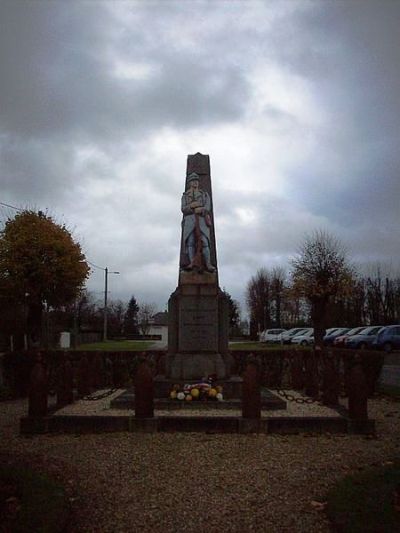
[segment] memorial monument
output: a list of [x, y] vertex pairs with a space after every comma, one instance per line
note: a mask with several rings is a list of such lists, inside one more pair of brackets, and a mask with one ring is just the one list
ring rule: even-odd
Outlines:
[[230, 373], [230, 357], [228, 351], [228, 301], [224, 292], [219, 288], [215, 230], [209, 156], [197, 153], [188, 156], [185, 186], [181, 201], [182, 221], [178, 286], [169, 299], [168, 312], [168, 349], [166, 369], [166, 379], [196, 380], [212, 375], [219, 379], [227, 379]]
[[[154, 391], [155, 405], [159, 407], [177, 408], [184, 405], [190, 406], [190, 402], [177, 402], [171, 394], [175, 391], [194, 384], [212, 383], [223, 389], [223, 402], [196, 402], [197, 406], [222, 405], [226, 408], [238, 408], [241, 402], [243, 379], [239, 376], [230, 374], [233, 360], [228, 350], [229, 301], [225, 293], [219, 288], [216, 240], [209, 156], [198, 153], [187, 157], [186, 179], [182, 185], [183, 191], [181, 201], [182, 220], [177, 289], [171, 294], [168, 304], [168, 349], [165, 357], [160, 358], [159, 374], [154, 377]], [[114, 408], [136, 408], [135, 391], [128, 389], [109, 403]], [[274, 397], [269, 391], [265, 391], [259, 399], [263, 408], [285, 408], [285, 403]]]

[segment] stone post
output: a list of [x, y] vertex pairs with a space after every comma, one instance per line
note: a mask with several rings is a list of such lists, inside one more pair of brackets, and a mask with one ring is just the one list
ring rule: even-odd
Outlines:
[[88, 395], [90, 393], [89, 384], [89, 366], [87, 354], [83, 352], [78, 364], [77, 381], [77, 386], [78, 396], [81, 397]]
[[90, 362], [91, 383], [94, 390], [97, 390], [101, 388], [103, 384], [103, 364], [102, 357], [101, 353], [94, 352]]
[[314, 349], [316, 350], [311, 350], [304, 353], [306, 379], [305, 394], [312, 398], [317, 398], [319, 393], [318, 374], [318, 364], [317, 359], [320, 350]]
[[326, 350], [323, 356], [323, 380], [322, 401], [324, 405], [338, 405], [339, 401], [339, 377], [335, 354], [334, 354], [332, 350]]
[[66, 404], [71, 404], [74, 400], [74, 395], [73, 390], [74, 386], [73, 379], [73, 368], [69, 354], [67, 354], [65, 362], [64, 379], [65, 387], [64, 391], [65, 395], [65, 400]]
[[147, 363], [143, 360], [138, 366], [134, 381], [135, 391], [135, 418], [152, 418], [154, 415], [154, 396], [153, 377], [150, 369]]
[[47, 415], [48, 397], [48, 387], [46, 369], [43, 361], [42, 354], [38, 352], [35, 363], [32, 370], [30, 378], [29, 399], [29, 410], [28, 412], [30, 417], [43, 417]]
[[290, 362], [291, 384], [292, 388], [299, 391], [303, 390], [305, 384], [303, 364], [303, 357], [302, 353], [296, 350], [290, 351]]
[[66, 400], [66, 385], [65, 381], [66, 365], [66, 353], [62, 351], [56, 374], [56, 387], [57, 407], [60, 408], [64, 406], [68, 403]]
[[242, 418], [257, 419], [261, 418], [261, 398], [260, 375], [260, 371], [258, 365], [255, 361], [250, 361], [247, 365], [246, 369], [243, 375], [242, 396]]
[[348, 391], [348, 396], [349, 418], [357, 420], [368, 420], [368, 386], [362, 364], [362, 357], [356, 353], [350, 365], [348, 383], [349, 388]]

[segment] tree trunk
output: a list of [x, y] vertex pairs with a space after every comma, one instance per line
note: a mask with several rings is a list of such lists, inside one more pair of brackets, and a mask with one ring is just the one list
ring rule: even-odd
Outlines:
[[315, 347], [323, 348], [323, 338], [325, 335], [326, 331], [325, 327], [326, 323], [326, 315], [328, 302], [328, 298], [319, 298], [313, 300], [312, 305], [311, 316], [314, 329], [314, 341]]
[[29, 302], [27, 312], [27, 322], [28, 344], [28, 348], [36, 348], [41, 346], [42, 326], [43, 306], [41, 302]]

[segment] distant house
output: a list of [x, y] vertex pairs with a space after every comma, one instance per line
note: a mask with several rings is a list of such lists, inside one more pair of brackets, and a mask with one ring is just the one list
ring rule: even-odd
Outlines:
[[154, 315], [150, 320], [150, 324], [149, 335], [156, 335], [161, 337], [160, 340], [166, 343], [168, 342], [168, 314], [165, 310], [165, 312], [159, 312]]

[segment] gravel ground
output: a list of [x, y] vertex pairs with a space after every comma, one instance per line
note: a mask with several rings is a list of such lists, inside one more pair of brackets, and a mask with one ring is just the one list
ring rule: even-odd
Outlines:
[[19, 417], [27, 413], [26, 401], [5, 402], [0, 404], [0, 453], [13, 453], [13, 458], [24, 461], [63, 480], [68, 489], [73, 513], [71, 532], [124, 532], [140, 530], [144, 532], [244, 532], [248, 531], [289, 532], [329, 532], [329, 526], [325, 515], [312, 501], [322, 501], [326, 492], [335, 482], [346, 474], [400, 457], [400, 404], [384, 399], [370, 401], [370, 415], [377, 420], [378, 437], [301, 434], [292, 436], [170, 433], [150, 434], [120, 433], [89, 435], [47, 435], [21, 438], [18, 433]]
[[[60, 415], [81, 416], [81, 415], [100, 416], [134, 416], [134, 409], [110, 409], [109, 405], [111, 401], [122, 393], [125, 389], [118, 389], [107, 397], [96, 401], [86, 400], [80, 400], [57, 411], [54, 416]], [[305, 404], [287, 401], [287, 409], [283, 410], [268, 410], [262, 411], [262, 418], [277, 417], [299, 417], [303, 416], [316, 417], [320, 416], [329, 417], [337, 417], [339, 412], [317, 403]], [[192, 405], [190, 409], [179, 409], [178, 400], [176, 400], [177, 406], [176, 410], [167, 410], [155, 409], [154, 414], [159, 417], [164, 416], [205, 416], [209, 417], [218, 416], [241, 416], [241, 410], [231, 409], [212, 409], [208, 403], [207, 409], [194, 409]], [[301, 393], [294, 391], [285, 391], [295, 398], [305, 398]], [[96, 394], [100, 394], [106, 391], [97, 391]], [[276, 394], [284, 400], [283, 396]]]

